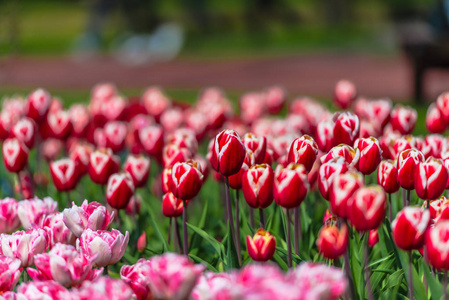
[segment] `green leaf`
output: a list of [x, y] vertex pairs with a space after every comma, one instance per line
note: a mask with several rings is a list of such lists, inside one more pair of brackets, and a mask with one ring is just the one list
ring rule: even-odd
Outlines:
[[218, 270], [209, 263], [206, 261], [195, 255], [191, 254], [189, 254], [189, 257], [196, 263], [204, 264], [207, 268], [209, 270], [218, 273]]
[[207, 233], [203, 230], [189, 223], [187, 223], [187, 226], [196, 233], [209, 243], [210, 243], [215, 250], [217, 254], [222, 258], [225, 251], [224, 250], [224, 246], [214, 238], [212, 237]]
[[159, 227], [157, 222], [155, 221], [153, 212], [149, 204], [147, 208], [147, 209], [150, 216], [150, 219], [153, 227], [155, 231], [157, 236], [162, 243], [164, 252], [167, 252], [168, 250], [168, 245], [166, 239], [162, 233]]
[[288, 266], [286, 262], [286, 257], [285, 260], [281, 258], [279, 254], [277, 253], [275, 253], [273, 257], [274, 260], [279, 266], [282, 270], [286, 271], [288, 270]]
[[236, 268], [240, 268], [237, 254], [237, 250], [233, 239], [231, 233], [231, 228], [229, 222], [228, 223], [228, 238], [226, 242], [227, 246], [227, 256], [226, 254], [227, 262], [226, 260], [227, 264], [226, 263], [227, 270], [235, 269]]
[[431, 298], [434, 299], [441, 299], [443, 295], [442, 294], [442, 287], [439, 281], [435, 278], [430, 271], [429, 266], [425, 263], [423, 259], [421, 259], [421, 263], [423, 270], [424, 275], [428, 285], [428, 287], [431, 293]]
[[208, 198], [206, 198], [200, 220], [198, 224], [198, 227], [202, 229], [204, 228], [206, 222], [208, 210]]

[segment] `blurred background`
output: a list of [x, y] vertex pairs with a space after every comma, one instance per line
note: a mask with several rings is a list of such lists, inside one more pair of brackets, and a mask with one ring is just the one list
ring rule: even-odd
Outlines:
[[112, 81], [123, 91], [139, 92], [149, 85], [159, 85], [174, 91], [194, 91], [212, 84], [237, 93], [279, 84], [295, 95], [307, 95], [324, 99], [329, 98], [337, 81], [342, 78], [352, 80], [362, 95], [369, 97], [388, 97], [398, 101], [433, 101], [437, 95], [449, 87], [449, 42], [449, 1], [445, 0], [212, 0], [94, 0], [87, 1], [64, 0], [1, 0], [0, 8], [0, 93], [4, 94], [41, 87], [58, 92], [70, 98], [72, 94], [87, 96], [91, 87], [98, 82]]

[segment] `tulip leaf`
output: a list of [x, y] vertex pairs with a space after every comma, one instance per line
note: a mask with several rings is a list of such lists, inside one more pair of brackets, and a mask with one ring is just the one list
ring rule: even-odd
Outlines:
[[215, 250], [219, 257], [223, 258], [224, 248], [223, 244], [222, 244], [212, 237], [207, 233], [203, 230], [189, 223], [187, 223], [187, 226], [197, 234], [200, 236], [209, 243], [210, 243]]
[[189, 254], [189, 257], [196, 263], [204, 264], [207, 268], [209, 270], [218, 273], [218, 270], [209, 263], [206, 261], [195, 255], [191, 254]]
[[240, 267], [237, 254], [237, 250], [235, 245], [234, 240], [231, 234], [231, 230], [230, 223], [228, 223], [228, 237], [226, 242], [227, 246], [227, 270], [235, 269]]
[[423, 273], [428, 285], [429, 289], [430, 290], [432, 299], [441, 299], [442, 297], [442, 288], [440, 283], [430, 271], [430, 270], [429, 266], [425, 263], [423, 259], [421, 259], [421, 264], [423, 269]]
[[287, 259], [285, 255], [285, 259], [282, 259], [278, 253], [275, 253], [273, 257], [274, 260], [279, 266], [282, 270], [286, 271], [288, 270], [288, 266], [286, 262]]
[[[416, 299], [427, 299], [425, 290], [423, 284], [420, 279], [416, 270], [412, 264], [412, 281], [414, 293]], [[408, 275], [409, 269], [409, 258], [408, 255], [410, 254], [403, 251], [397, 251], [399, 259], [399, 261], [398, 261], [401, 265], [402, 269], [404, 270], [404, 274], [408, 274], [404, 277], [406, 278], [407, 284], [410, 284], [410, 280]]]
[[154, 214], [150, 205], [148, 205], [147, 208], [153, 228], [155, 231], [157, 236], [161, 242], [163, 247], [164, 252], [167, 252], [168, 250], [168, 246], [166, 238], [163, 235], [158, 225], [158, 222], [155, 221]]

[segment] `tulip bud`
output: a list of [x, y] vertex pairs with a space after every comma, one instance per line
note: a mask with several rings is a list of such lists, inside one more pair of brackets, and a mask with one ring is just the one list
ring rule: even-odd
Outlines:
[[364, 186], [364, 179], [362, 174], [354, 170], [349, 170], [343, 174], [341, 174], [334, 179], [329, 195], [329, 199], [330, 205], [332, 211], [337, 217], [344, 218], [348, 218], [347, 208], [348, 210], [348, 202], [351, 197], [360, 187]]
[[422, 208], [416, 207], [412, 207], [408, 206], [401, 210], [397, 215], [395, 219], [392, 223], [392, 229], [393, 239], [396, 245], [401, 249], [407, 251], [421, 248], [423, 246], [425, 233], [430, 222], [430, 215], [429, 211]]
[[330, 259], [337, 259], [343, 255], [346, 251], [348, 244], [349, 239], [348, 230], [347, 226], [343, 223], [339, 229], [334, 225], [324, 225], [318, 234], [318, 238], [316, 243], [319, 251], [325, 258]]
[[183, 200], [189, 200], [195, 197], [199, 192], [202, 186], [202, 182], [203, 176], [201, 172], [200, 167], [197, 162], [190, 160], [184, 163], [177, 163], [173, 166], [170, 181], [170, 189], [174, 196]]
[[318, 187], [320, 192], [324, 199], [329, 200], [330, 194], [330, 190], [332, 189], [332, 185], [335, 177], [336, 177], [348, 171], [348, 166], [345, 161], [342, 157], [337, 157], [325, 163], [320, 166], [319, 173]]
[[394, 130], [395, 130], [404, 135], [412, 133], [416, 123], [417, 119], [417, 114], [416, 110], [408, 106], [403, 106], [398, 104], [391, 113], [391, 117], [390, 122]]
[[274, 176], [272, 168], [266, 164], [259, 165], [255, 165], [250, 168], [243, 174], [242, 181], [242, 190], [246, 201], [250, 207], [255, 208], [266, 208], [272, 203], [273, 199], [273, 178]]
[[159, 125], [150, 125], [139, 129], [138, 134], [140, 143], [142, 144], [143, 148], [147, 154], [153, 157], [157, 157], [161, 155], [164, 144], [164, 133], [162, 127]]
[[432, 200], [436, 199], [444, 192], [448, 178], [448, 171], [441, 159], [438, 159], [431, 157], [424, 162], [419, 163], [414, 176], [414, 182], [417, 195], [422, 199], [427, 200]]
[[88, 169], [89, 175], [92, 181], [97, 184], [106, 184], [110, 176], [114, 173], [118, 172], [119, 168], [119, 158], [113, 155], [112, 151], [109, 149], [100, 149], [95, 151], [90, 154], [89, 166]]
[[371, 248], [373, 248], [379, 241], [378, 229], [373, 230], [369, 231], [368, 243]]
[[346, 109], [351, 106], [351, 105], [355, 100], [357, 96], [357, 93], [355, 85], [350, 81], [346, 80], [341, 80], [339, 81], [338, 81], [335, 87], [333, 100], [337, 107], [341, 109]]
[[145, 232], [143, 232], [138, 239], [137, 244], [137, 248], [139, 252], [143, 252], [147, 246], [147, 237]]
[[16, 137], [17, 138], [25, 144], [29, 149], [33, 147], [35, 140], [35, 132], [36, 134], [35, 124], [31, 119], [27, 118], [22, 118], [12, 127], [11, 132], [12, 137]]
[[443, 148], [446, 148], [447, 141], [446, 140], [442, 135], [438, 134], [430, 134], [425, 137], [425, 142], [426, 146], [430, 148], [430, 155], [436, 158], [443, 158], [442, 156], [442, 152], [445, 152]]
[[119, 173], [112, 174], [109, 178], [106, 190], [106, 195], [107, 203], [112, 207], [116, 209], [124, 209], [127, 205], [134, 193], [135, 188], [132, 179], [131, 175], [127, 172], [121, 172]]
[[339, 157], [343, 157], [346, 163], [351, 167], [356, 166], [359, 161], [360, 157], [360, 151], [359, 149], [355, 149], [350, 146], [342, 144], [332, 148], [327, 154], [322, 156], [321, 158], [321, 162], [322, 164], [326, 163], [335, 158]]
[[426, 236], [425, 241], [425, 245], [427, 252], [426, 258], [430, 265], [436, 269], [445, 271], [449, 270], [449, 249], [447, 246], [447, 241], [449, 234], [449, 220], [445, 220], [436, 223], [435, 226], [430, 228]]
[[247, 250], [249, 255], [253, 260], [262, 262], [270, 260], [274, 255], [276, 248], [276, 241], [274, 237], [267, 231], [260, 228], [255, 234], [252, 238], [248, 235], [246, 241], [247, 239]]
[[334, 123], [333, 130], [333, 145], [345, 144], [349, 145], [353, 145], [355, 141], [359, 136], [360, 131], [360, 127], [359, 118], [351, 112], [337, 112], [333, 115], [332, 119]]
[[37, 122], [42, 121], [45, 117], [50, 107], [52, 100], [50, 93], [43, 89], [37, 89], [30, 94], [27, 98], [26, 105], [26, 111], [27, 109], [26, 115], [30, 118]]
[[[182, 215], [183, 207], [183, 203], [182, 199], [176, 198], [170, 191], [163, 196], [162, 203], [162, 212], [166, 217], [173, 218], [179, 217]], [[188, 201], [186, 201], [187, 205]]]
[[129, 155], [127, 158], [123, 168], [126, 171], [130, 174], [133, 180], [135, 187], [137, 188], [145, 186], [148, 180], [150, 169], [150, 159], [146, 157], [142, 156], [133, 155]]
[[413, 149], [409, 149], [403, 151], [399, 153], [397, 162], [398, 178], [399, 185], [403, 188], [407, 190], [411, 190], [415, 188], [414, 175], [419, 165], [419, 163], [424, 162], [424, 155], [419, 150]]
[[445, 118], [435, 103], [432, 103], [428, 108], [426, 116], [425, 123], [427, 130], [432, 133], [443, 133], [447, 128], [448, 124]]
[[231, 130], [224, 130], [215, 137], [213, 146], [212, 147], [212, 155], [210, 159], [211, 164], [214, 169], [215, 170], [224, 176], [229, 176], [238, 173], [244, 161], [245, 157], [246, 150], [244, 145], [240, 139], [239, 135], [235, 131]]
[[363, 232], [375, 229], [379, 227], [385, 217], [386, 205], [386, 195], [382, 188], [376, 185], [377, 186], [372, 186], [362, 187], [356, 191], [348, 202], [348, 219], [357, 231]]
[[377, 178], [377, 182], [385, 191], [387, 193], [391, 194], [397, 192], [399, 189], [398, 179], [397, 176], [398, 176], [395, 162], [391, 160], [383, 160], [380, 164], [378, 170]]
[[259, 137], [259, 138], [255, 136], [255, 135], [251, 133], [247, 133], [243, 136], [242, 141], [247, 151], [249, 150], [253, 152], [254, 162], [255, 164], [259, 164], [263, 163], [266, 154], [267, 146], [267, 140], [265, 136]]
[[79, 175], [77, 171], [76, 165], [74, 161], [68, 158], [67, 158], [51, 162], [49, 166], [51, 177], [52, 175], [52, 180], [55, 186], [58, 191], [68, 191], [73, 190], [76, 186], [79, 180]]
[[18, 173], [25, 168], [28, 162], [28, 158], [29, 152], [28, 148], [19, 140], [16, 138], [9, 138], [4, 141], [2, 151], [3, 155], [3, 159], [6, 169], [10, 172], [14, 173]]
[[449, 203], [448, 199], [444, 196], [442, 196], [438, 199], [428, 201], [424, 201], [422, 208], [428, 208], [429, 210], [431, 220], [439, 219], [442, 214], [446, 215], [442, 218], [447, 219], [449, 219]]
[[316, 159], [318, 152], [318, 147], [316, 143], [313, 138], [307, 135], [305, 135], [300, 138], [294, 140], [291, 144], [289, 148], [288, 155], [288, 163], [303, 164], [308, 172], [310, 172]]
[[290, 163], [286, 168], [280, 165], [277, 166], [274, 177], [274, 181], [273, 192], [276, 204], [284, 208], [288, 209], [298, 207], [306, 197], [308, 188], [309, 186], [307, 178], [307, 174], [306, 170], [304, 166], [299, 164]]
[[364, 175], [368, 175], [374, 172], [377, 168], [381, 160], [382, 156], [382, 151], [379, 143], [377, 139], [373, 137], [364, 139], [360, 138], [356, 140], [354, 147], [355, 148], [360, 150], [360, 158], [357, 165], [357, 169]]

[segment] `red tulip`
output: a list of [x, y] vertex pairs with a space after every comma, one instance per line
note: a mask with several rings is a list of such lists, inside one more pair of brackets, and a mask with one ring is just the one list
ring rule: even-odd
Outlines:
[[239, 172], [235, 174], [228, 177], [229, 181], [229, 187], [233, 189], [238, 190], [242, 188], [242, 179], [243, 175], [251, 166], [255, 165], [254, 158], [254, 156], [251, 150], [247, 150], [246, 153], [245, 159]]
[[436, 158], [442, 158], [442, 156], [443, 148], [446, 147], [446, 138], [439, 134], [430, 134], [425, 137], [425, 143], [430, 149], [430, 155]]
[[274, 176], [272, 168], [266, 164], [262, 164], [258, 165], [251, 166], [243, 175], [242, 180], [242, 190], [246, 201], [250, 207], [255, 208], [266, 208], [272, 203], [273, 199], [273, 178]]
[[444, 118], [445, 119], [447, 120], [449, 117], [449, 93], [447, 92], [445, 92], [438, 96], [438, 97], [436, 101], [436, 105], [438, 109]]
[[164, 131], [169, 133], [173, 132], [178, 128], [180, 128], [184, 126], [184, 114], [182, 109], [178, 107], [174, 107], [176, 108], [170, 108], [163, 112], [159, 120], [160, 123], [164, 129]]
[[402, 134], [411, 134], [415, 126], [417, 119], [417, 114], [416, 110], [408, 106], [403, 106], [398, 104], [391, 113], [391, 117], [390, 122], [394, 130], [398, 131]]
[[359, 118], [354, 114], [350, 112], [337, 112], [333, 115], [332, 119], [334, 123], [333, 132], [333, 145], [345, 144], [349, 145], [353, 145], [355, 141], [359, 136], [360, 131], [360, 127]]
[[326, 121], [322, 121], [318, 123], [316, 131], [316, 136], [315, 134], [317, 145], [319, 146], [320, 150], [325, 152], [329, 151], [332, 147], [333, 143], [333, 133], [334, 123], [331, 119]]
[[64, 144], [61, 140], [52, 138], [48, 138], [43, 142], [39, 145], [42, 157], [47, 161], [49, 162], [58, 159], [63, 150], [65, 145]]
[[29, 150], [19, 139], [15, 138], [8, 138], [3, 143], [3, 159], [5, 166], [8, 171], [13, 173], [17, 173], [24, 169], [28, 162]]
[[341, 218], [348, 218], [348, 203], [351, 197], [360, 187], [364, 186], [364, 179], [362, 174], [354, 170], [349, 170], [343, 174], [341, 174], [335, 178], [332, 184], [332, 187], [329, 193], [329, 198], [330, 206], [332, 213]]
[[391, 159], [396, 159], [401, 152], [405, 150], [415, 148], [418, 150], [417, 147], [417, 143], [416, 138], [410, 135], [405, 135], [407, 136], [402, 136], [396, 139], [395, 140], [394, 142], [392, 156], [394, 157]]
[[360, 150], [360, 158], [357, 165], [357, 169], [363, 174], [368, 175], [374, 172], [377, 168], [382, 158], [380, 145], [377, 139], [373, 137], [367, 138], [360, 138], [356, 140], [354, 147], [355, 148]]
[[272, 86], [274, 87], [269, 87], [265, 92], [265, 99], [267, 107], [269, 113], [273, 115], [277, 114], [281, 111], [285, 104], [287, 100], [287, 91], [281, 87], [277, 86]]
[[238, 173], [244, 161], [245, 157], [246, 150], [244, 145], [240, 139], [239, 135], [235, 131], [231, 130], [224, 130], [215, 137], [214, 143], [212, 147], [212, 155], [210, 159], [211, 164], [214, 170], [215, 170], [224, 176], [229, 176]]
[[444, 164], [442, 160], [431, 157], [424, 162], [419, 163], [414, 175], [414, 183], [417, 195], [422, 199], [429, 200], [433, 200], [438, 198], [444, 191], [449, 177], [448, 175], [448, 171]]
[[392, 230], [393, 238], [395, 243], [400, 249], [408, 251], [418, 249], [422, 247], [424, 242], [424, 237], [428, 226], [430, 222], [430, 215], [429, 211], [422, 208], [416, 207], [407, 206], [397, 214], [396, 219], [392, 223]]
[[276, 248], [276, 241], [274, 237], [267, 231], [260, 228], [252, 238], [248, 234], [247, 239], [247, 247], [248, 253], [251, 258], [256, 261], [267, 261], [273, 258]]
[[316, 159], [318, 152], [318, 148], [317, 144], [313, 139], [313, 138], [307, 135], [305, 135], [300, 138], [295, 139], [291, 144], [288, 151], [288, 163], [303, 164], [308, 172], [310, 172]]
[[176, 145], [180, 148], [185, 148], [189, 149], [192, 153], [196, 153], [198, 149], [198, 142], [196, 138], [195, 134], [192, 130], [184, 128], [181, 128], [174, 131], [174, 132], [170, 134], [167, 140], [167, 144], [172, 144]]
[[397, 157], [397, 153], [394, 148], [396, 141], [402, 137], [400, 134], [394, 131], [390, 131], [392, 132], [386, 132], [383, 136], [379, 138], [379, 142], [382, 150], [382, 157], [386, 159], [390, 159], [395, 160]]
[[202, 156], [198, 154], [196, 155], [195, 155], [193, 160], [195, 161], [199, 164], [201, 171], [203, 175], [203, 183], [207, 180], [210, 170], [210, 168], [208, 160]]
[[338, 81], [335, 87], [334, 94], [334, 102], [338, 108], [342, 109], [346, 109], [351, 106], [351, 105], [355, 100], [357, 96], [357, 93], [355, 85], [350, 81], [346, 80], [342, 80]]
[[43, 89], [37, 89], [30, 94], [27, 98], [26, 105], [26, 111], [27, 109], [26, 115], [30, 118], [37, 122], [42, 121], [45, 117], [50, 107], [52, 100], [50, 93]]
[[158, 157], [162, 152], [164, 145], [164, 133], [162, 127], [159, 125], [150, 125], [139, 129], [138, 135], [140, 143], [142, 144], [143, 148], [147, 154], [154, 157]]
[[429, 132], [434, 133], [442, 133], [447, 129], [448, 123], [446, 119], [439, 109], [435, 103], [432, 103], [428, 108], [425, 121], [426, 127]]
[[429, 210], [431, 220], [439, 219], [443, 212], [444, 214], [443, 218], [445, 219], [449, 219], [449, 203], [448, 199], [444, 196], [442, 196], [438, 199], [432, 200], [424, 202], [423, 207], [426, 208], [426, 206]]
[[199, 192], [201, 188], [202, 184], [202, 180], [203, 176], [201, 172], [200, 167], [196, 161], [190, 160], [186, 162], [177, 163], [173, 166], [170, 181], [170, 189], [174, 196], [183, 200], [189, 200], [195, 197]]
[[107, 147], [111, 149], [112, 151], [116, 153], [123, 149], [125, 145], [125, 140], [127, 133], [127, 127], [126, 123], [117, 121], [111, 121], [107, 123], [106, 123], [104, 127], [104, 134], [106, 138], [106, 143]]
[[114, 173], [118, 172], [119, 168], [119, 158], [113, 154], [110, 149], [100, 149], [91, 153], [89, 162], [88, 171], [90, 177], [93, 182], [99, 184], [106, 184], [110, 176]]
[[414, 175], [418, 167], [419, 163], [424, 162], [424, 156], [421, 152], [416, 149], [409, 149], [403, 151], [399, 153], [397, 162], [398, 178], [399, 185], [403, 188], [407, 190], [411, 190], [415, 188]]
[[30, 199], [34, 197], [35, 193], [35, 183], [32, 176], [27, 170], [23, 170], [18, 173], [18, 181], [20, 182], [17, 182], [14, 188], [17, 194], [23, 196], [23, 200], [26, 199]]
[[335, 158], [340, 157], [344, 158], [345, 162], [349, 165], [352, 166], [356, 166], [359, 161], [360, 157], [360, 151], [359, 149], [355, 149], [350, 146], [342, 144], [339, 145], [334, 147], [326, 154], [321, 157], [321, 162], [322, 164], [326, 163]]
[[395, 162], [392, 160], [383, 160], [380, 164], [378, 170], [377, 178], [377, 182], [385, 191], [387, 193], [391, 194], [396, 192], [399, 190], [398, 175]]
[[427, 252], [426, 258], [430, 265], [436, 269], [445, 271], [449, 270], [449, 247], [447, 246], [449, 241], [449, 220], [445, 220], [437, 223], [435, 226], [430, 228], [426, 236], [425, 245]]
[[249, 150], [252, 151], [254, 158], [254, 163], [256, 164], [260, 164], [264, 162], [265, 154], [266, 156], [267, 144], [267, 140], [265, 136], [260, 137], [256, 137], [253, 133], [247, 133], [243, 136], [242, 141], [245, 146], [247, 151]]
[[50, 136], [59, 139], [65, 139], [71, 134], [73, 126], [72, 125], [69, 113], [60, 109], [59, 111], [49, 113], [47, 117], [48, 132]]
[[72, 134], [76, 136], [77, 137], [83, 137], [86, 135], [90, 120], [90, 115], [89, 111], [87, 107], [81, 104], [76, 104], [72, 106], [71, 106], [68, 112], [72, 125]]
[[139, 252], [143, 252], [147, 246], [147, 237], [145, 232], [143, 232], [138, 239], [137, 244], [137, 248]]
[[81, 176], [87, 173], [88, 171], [90, 156], [94, 149], [92, 145], [85, 143], [76, 143], [75, 145], [70, 148], [69, 155], [70, 159], [71, 159], [75, 162], [77, 170], [80, 175]]
[[131, 175], [127, 172], [121, 172], [119, 173], [112, 174], [109, 178], [107, 185], [106, 191], [106, 195], [107, 203], [112, 207], [116, 209], [125, 209], [134, 193], [135, 188], [132, 179]]
[[30, 149], [33, 147], [35, 140], [36, 131], [34, 122], [31, 119], [27, 118], [22, 118], [13, 126], [11, 130], [11, 134], [12, 136], [17, 138], [21, 141]]
[[169, 193], [170, 191], [170, 182], [172, 174], [172, 168], [164, 168], [161, 175], [161, 188], [163, 193]]
[[332, 185], [335, 177], [339, 176], [347, 171], [349, 167], [345, 161], [342, 157], [337, 157], [325, 163], [320, 166], [319, 172], [318, 187], [320, 192], [324, 199], [329, 200], [330, 195], [330, 190], [332, 189]]
[[386, 195], [382, 188], [376, 185], [377, 186], [372, 186], [362, 187], [356, 191], [348, 202], [348, 217], [350, 222], [357, 231], [363, 232], [373, 230], [379, 227], [385, 217], [386, 205]]
[[134, 184], [136, 188], [142, 187], [146, 185], [149, 176], [150, 168], [150, 159], [144, 156], [129, 155], [126, 160], [123, 169], [130, 174], [133, 180]]
[[274, 181], [273, 192], [276, 203], [280, 206], [287, 209], [291, 208], [298, 207], [306, 197], [308, 188], [309, 186], [307, 178], [307, 172], [304, 166], [299, 164], [290, 163], [287, 167], [285, 167], [278, 165], [275, 172]]
[[372, 230], [369, 232], [368, 243], [371, 248], [373, 248], [379, 241], [378, 229], [374, 229], [376, 230]]
[[164, 147], [162, 155], [162, 159], [164, 168], [169, 168], [173, 167], [176, 163], [180, 162], [184, 162], [192, 158], [193, 158], [193, 153], [187, 148], [181, 148], [174, 144], [169, 144]]
[[141, 100], [146, 108], [147, 112], [158, 121], [161, 115], [166, 109], [170, 107], [171, 104], [169, 98], [162, 92], [160, 88], [156, 87], [149, 87], [144, 93]]
[[[170, 218], [175, 217], [173, 218], [179, 217], [182, 215], [183, 207], [183, 203], [182, 199], [176, 198], [170, 191], [163, 196], [162, 203], [162, 212], [165, 216]], [[188, 200], [186, 203], [187, 204]]]
[[57, 161], [54, 161], [49, 164], [50, 171], [51, 177], [52, 175], [52, 180], [55, 186], [58, 191], [68, 191], [73, 190], [76, 186], [79, 180], [79, 175], [77, 170], [76, 163], [72, 160], [68, 158], [64, 158]]
[[337, 221], [337, 218], [331, 214], [331, 213], [329, 209], [326, 209], [325, 213], [323, 217], [323, 225], [330, 224]]
[[347, 226], [343, 223], [340, 229], [337, 228], [337, 226], [328, 224], [323, 226], [318, 234], [318, 238], [316, 243], [319, 251], [325, 258], [330, 259], [337, 259], [345, 253], [347, 249], [349, 239], [348, 230]]

